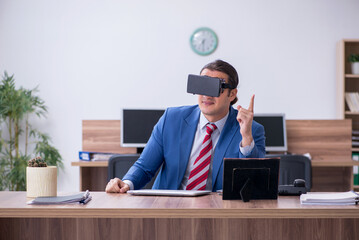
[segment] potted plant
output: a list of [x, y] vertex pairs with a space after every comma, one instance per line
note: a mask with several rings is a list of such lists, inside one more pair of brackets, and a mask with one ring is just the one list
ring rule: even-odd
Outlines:
[[57, 149], [50, 144], [50, 137], [46, 134], [42, 133], [30, 125], [30, 120], [34, 120], [33, 116], [44, 117], [47, 111], [44, 101], [37, 95], [37, 88], [30, 90], [21, 87], [16, 89], [14, 77], [9, 75], [5, 72], [0, 84], [0, 190], [22, 191], [26, 190], [26, 167], [32, 155], [41, 156], [49, 165], [63, 167], [62, 163], [62, 159]]
[[357, 75], [359, 75], [359, 54], [351, 54], [348, 59], [351, 64], [351, 66], [352, 74]]
[[57, 196], [57, 166], [47, 166], [44, 160], [40, 157], [35, 158], [30, 160], [26, 169], [26, 181], [27, 197], [42, 197]]

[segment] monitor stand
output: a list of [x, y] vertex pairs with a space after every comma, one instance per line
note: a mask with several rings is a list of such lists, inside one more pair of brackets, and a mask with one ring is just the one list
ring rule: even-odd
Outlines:
[[292, 153], [286, 151], [284, 152], [275, 152], [271, 151], [273, 152], [266, 152], [266, 153], [265, 157], [268, 158], [276, 157], [284, 155], [292, 155]]

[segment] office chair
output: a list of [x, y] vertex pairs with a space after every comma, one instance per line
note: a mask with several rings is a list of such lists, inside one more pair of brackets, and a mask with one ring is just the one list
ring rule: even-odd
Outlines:
[[308, 157], [301, 155], [279, 155], [280, 159], [279, 180], [279, 185], [292, 185], [295, 179], [304, 179], [305, 181], [306, 188], [308, 192], [311, 190], [312, 182], [312, 176], [311, 161]]
[[[113, 178], [117, 177], [121, 179], [123, 178], [123, 177], [134, 163], [136, 162], [140, 155], [141, 154], [119, 154], [113, 156], [109, 159], [108, 168], [108, 181]], [[159, 171], [159, 169], [153, 178], [143, 189], [151, 189], [153, 185]]]

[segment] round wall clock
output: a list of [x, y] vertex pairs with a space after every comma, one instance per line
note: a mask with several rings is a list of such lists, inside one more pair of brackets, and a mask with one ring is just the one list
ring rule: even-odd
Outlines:
[[212, 53], [216, 50], [218, 43], [218, 39], [216, 33], [212, 30], [210, 28], [202, 27], [203, 28], [196, 29], [191, 36], [190, 40], [190, 44], [193, 51], [198, 54], [203, 56], [208, 55]]

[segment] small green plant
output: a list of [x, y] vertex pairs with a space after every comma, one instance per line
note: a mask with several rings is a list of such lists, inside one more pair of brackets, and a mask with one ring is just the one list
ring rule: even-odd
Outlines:
[[14, 75], [10, 76], [5, 72], [0, 85], [0, 190], [9, 190], [22, 191], [26, 190], [26, 167], [32, 155], [39, 156], [46, 161], [49, 165], [63, 167], [62, 158], [57, 149], [50, 144], [50, 137], [33, 128], [30, 122], [30, 117], [34, 115], [38, 117], [45, 117], [47, 110], [43, 100], [35, 94], [39, 91], [36, 88], [31, 90], [25, 89], [21, 87], [17, 89], [15, 85]]
[[47, 165], [45, 161], [39, 156], [39, 157], [34, 158], [28, 161], [28, 167], [47, 167]]
[[354, 62], [359, 62], [359, 54], [352, 54], [348, 57], [348, 61], [353, 63]]

